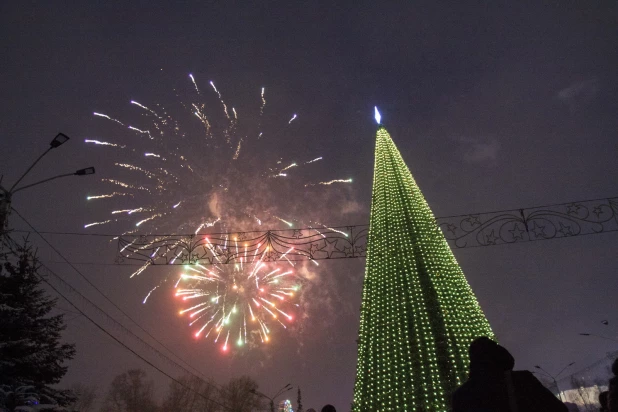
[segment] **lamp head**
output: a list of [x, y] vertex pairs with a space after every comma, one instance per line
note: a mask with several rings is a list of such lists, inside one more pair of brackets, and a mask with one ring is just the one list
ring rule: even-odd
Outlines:
[[95, 168], [93, 167], [89, 167], [87, 168], [81, 169], [76, 171], [74, 174], [75, 175], [81, 176], [86, 175], [90, 175], [95, 173]]
[[50, 143], [51, 148], [56, 148], [60, 146], [70, 139], [69, 138], [69, 137], [62, 133], [58, 133]]

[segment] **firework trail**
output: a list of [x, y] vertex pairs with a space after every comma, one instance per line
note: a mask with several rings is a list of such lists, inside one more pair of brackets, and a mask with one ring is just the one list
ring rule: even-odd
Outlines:
[[308, 187], [318, 185], [330, 185], [338, 183], [352, 183], [352, 179], [348, 179], [335, 179], [328, 181], [321, 182], [315, 183], [309, 183], [305, 184], [305, 187]]
[[[117, 160], [112, 166], [112, 175], [101, 180], [101, 188], [87, 197], [89, 201], [102, 202], [108, 214], [86, 224], [84, 228], [112, 226], [124, 235], [174, 233], [198, 235], [203, 229], [224, 233], [230, 230], [243, 231], [266, 225], [270, 228], [302, 227], [320, 216], [309, 216], [308, 210], [318, 212], [317, 202], [321, 191], [334, 184], [350, 184], [352, 179], [334, 179], [323, 182], [311, 182], [311, 176], [318, 168], [324, 157], [309, 152], [298, 157], [296, 161], [283, 159], [282, 154], [290, 154], [288, 135], [299, 121], [295, 112], [290, 119], [271, 120], [265, 117], [266, 96], [264, 87], [256, 100], [256, 113], [245, 110], [247, 120], [242, 119], [235, 108], [229, 113], [221, 91], [210, 81], [211, 93], [199, 90], [197, 78], [189, 74], [190, 88], [171, 109], [159, 104], [143, 104], [134, 100], [130, 102], [139, 117], [131, 122], [97, 112], [93, 115], [107, 124], [108, 131], [114, 138], [88, 138], [84, 143], [114, 153]], [[287, 300], [292, 291], [276, 292], [276, 285], [290, 287], [287, 276], [264, 280], [267, 265], [257, 256], [255, 262], [238, 265], [221, 265], [207, 269], [200, 275], [192, 271], [184, 274], [203, 278], [180, 278], [177, 293], [184, 295], [183, 290], [203, 290], [186, 296], [187, 303], [206, 296], [212, 299], [212, 287], [220, 292], [227, 287], [239, 286], [250, 277], [266, 290]], [[285, 325], [282, 306], [273, 307], [260, 299], [276, 302], [278, 298], [259, 295], [260, 316], [270, 311], [278, 317], [276, 321], [256, 315], [256, 324], [248, 315], [246, 328], [243, 323], [242, 336], [259, 336], [258, 341], [266, 341], [271, 327]], [[221, 298], [213, 305], [222, 312], [215, 315], [206, 309], [199, 314], [214, 316], [210, 327], [222, 327], [223, 313], [229, 317], [233, 307], [225, 306], [233, 300]], [[241, 329], [230, 330], [226, 325], [217, 334], [218, 343], [238, 340]], [[298, 188], [303, 186], [312, 191], [308, 199], [297, 198]], [[141, 275], [151, 264], [147, 262], [130, 276]], [[251, 306], [237, 306], [238, 313], [256, 309]], [[285, 144], [278, 143], [277, 138], [286, 134]], [[158, 286], [148, 292], [144, 303], [151, 295]], [[152, 235], [153, 242], [163, 238]], [[147, 243], [140, 247], [147, 249], [152, 245]], [[170, 256], [173, 263], [179, 256]], [[213, 277], [210, 272], [218, 274], [219, 278]]]
[[196, 82], [195, 81], [195, 80], [192, 74], [189, 74], [189, 78], [190, 77], [192, 82], [195, 87], [197, 93], [199, 94], [200, 92]]
[[265, 93], [265, 89], [266, 88], [262, 87], [261, 92], [261, 99], [260, 114], [260, 118], [262, 117], [264, 113], [264, 109], [266, 105]]
[[[192, 120], [197, 117], [204, 127], [201, 133], [191, 124], [185, 128], [159, 104], [155, 110], [134, 100], [130, 103], [142, 110], [141, 117], [146, 126], [134, 127], [108, 115], [94, 112], [94, 115], [124, 127], [130, 133], [118, 137], [119, 142], [86, 139], [85, 143], [117, 152], [124, 161], [114, 162], [116, 177], [101, 179], [108, 186], [119, 186], [124, 190], [110, 190], [89, 195], [87, 200], [100, 200], [114, 198], [131, 199], [124, 207], [110, 208], [110, 213], [115, 214], [120, 210], [132, 211], [122, 220], [100, 220], [93, 223], [108, 224], [128, 221], [130, 226], [143, 225], [143, 233], [152, 233], [162, 230], [184, 233], [195, 232], [197, 228], [210, 227], [207, 223], [217, 220], [223, 229], [228, 224], [241, 224], [234, 229], [252, 226], [246, 220], [259, 224], [278, 221], [291, 226], [292, 217], [284, 218], [278, 216], [285, 207], [279, 207], [277, 199], [264, 199], [273, 193], [273, 189], [282, 186], [278, 178], [288, 177], [291, 170], [305, 167], [322, 160], [322, 156], [297, 162], [284, 161], [280, 158], [272, 165], [251, 146], [251, 136], [262, 136], [264, 131], [238, 128], [232, 134], [239, 118], [235, 109], [234, 119], [230, 117], [220, 90], [210, 83], [225, 117], [217, 126], [213, 124], [206, 113], [207, 102], [179, 103]], [[350, 183], [352, 179], [335, 179], [325, 182], [305, 183], [305, 187], [340, 183]], [[298, 117], [295, 113], [287, 123], [281, 122], [279, 133], [287, 132], [291, 122]], [[259, 122], [262, 118], [266, 101], [264, 88], [262, 88]], [[190, 74], [191, 83], [198, 93], [196, 78]], [[128, 215], [145, 214], [151, 215], [132, 219]], [[263, 140], [253, 140], [260, 148], [264, 147]]]

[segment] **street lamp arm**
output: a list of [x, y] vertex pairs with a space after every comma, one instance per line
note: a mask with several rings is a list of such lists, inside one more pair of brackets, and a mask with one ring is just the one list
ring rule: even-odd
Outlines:
[[88, 167], [88, 168], [77, 170], [76, 172], [59, 175], [49, 178], [24, 186], [17, 188], [8, 194], [12, 194], [27, 188], [34, 186], [53, 180], [64, 177], [76, 175], [77, 176], [81, 176], [93, 174], [95, 173], [95, 167]]
[[9, 192], [13, 192], [13, 190], [21, 181], [33, 168], [53, 147], [50, 147], [35, 160], [32, 164], [22, 175], [13, 185], [9, 190]]
[[273, 398], [276, 398], [282, 394], [294, 388], [292, 387], [286, 387], [282, 389], [273, 396]]
[[249, 392], [256, 395], [261, 397], [270, 401], [270, 412], [274, 412], [274, 403], [276, 398], [285, 392], [289, 391], [290, 390], [294, 387], [290, 384], [288, 384], [281, 389], [272, 397], [270, 397], [261, 392], [260, 392], [255, 389], [250, 389]]
[[550, 375], [541, 371], [542, 372], [536, 371], [538, 372], [531, 372], [534, 373], [539, 374], [547, 377], [553, 380], [554, 380], [553, 376]]
[[568, 364], [556, 375], [552, 375], [540, 366], [539, 365], [535, 365], [534, 367], [540, 370], [546, 376], [552, 379], [557, 389], [560, 400], [562, 401], [562, 394], [558, 386], [557, 378], [569, 367], [575, 364], [575, 362], [572, 362]]
[[538, 365], [535, 365], [535, 368], [539, 369], [542, 372], [539, 372], [550, 378], [553, 380], [555, 380], [554, 376], [552, 375], [548, 372]]
[[25, 186], [20, 187], [14, 190], [12, 188], [11, 191], [13, 194], [17, 192], [37, 185], [53, 180], [64, 177], [71, 176], [75, 175], [75, 173], [66, 173], [42, 180]]
[[573, 362], [567, 365], [556, 375], [555, 379], [557, 380], [557, 379], [564, 371], [575, 363], [576, 362]]

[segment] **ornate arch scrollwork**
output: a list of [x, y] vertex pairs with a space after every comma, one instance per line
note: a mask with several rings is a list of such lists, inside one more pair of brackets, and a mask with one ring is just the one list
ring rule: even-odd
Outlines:
[[311, 228], [246, 232], [217, 233], [200, 235], [157, 235], [133, 237], [125, 236], [119, 238], [117, 260], [128, 260], [149, 261], [153, 264], [226, 264], [251, 259], [255, 256], [259, 256], [265, 261], [287, 260], [292, 261], [319, 259], [333, 259], [362, 257], [366, 256], [367, 225], [323, 228]]
[[567, 237], [614, 231], [618, 231], [618, 198], [603, 199], [569, 203], [524, 209], [520, 209], [480, 214], [475, 214], [438, 218], [437, 223], [448, 241], [453, 247], [460, 248], [484, 246]]
[[[366, 257], [369, 225], [352, 226], [237, 232], [190, 235], [157, 235], [121, 236], [118, 241], [118, 250], [116, 261], [136, 260], [156, 264], [229, 264], [259, 256], [266, 261], [287, 260], [291, 261], [352, 258]], [[455, 248], [466, 248], [542, 240], [618, 231], [618, 198], [608, 198], [513, 210], [437, 218], [436, 223], [451, 246]]]

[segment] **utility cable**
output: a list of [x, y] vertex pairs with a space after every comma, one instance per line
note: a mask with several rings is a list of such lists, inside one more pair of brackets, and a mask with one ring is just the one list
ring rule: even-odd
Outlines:
[[[216, 404], [228, 410], [232, 410], [230, 408], [198, 392], [181, 381], [173, 377], [142, 356], [137, 352], [121, 341], [93, 319], [89, 316], [70, 300], [55, 287], [44, 277], [35, 272], [40, 279], [44, 282], [57, 294], [61, 297], [83, 316], [100, 330], [126, 349], [150, 366], [173, 381], [208, 401]], [[84, 300], [88, 301], [91, 305], [96, 306], [49, 268], [42, 264], [41, 267], [45, 269], [48, 273], [52, 275], [75, 293], [79, 294]], [[160, 355], [164, 356], [161, 353], [157, 351]], [[155, 351], [157, 350], [151, 347]], [[147, 344], [142, 341], [142, 343]]]
[[84, 275], [67, 259], [39, 232], [18, 212], [14, 208], [10, 208], [47, 244], [63, 260], [72, 268], [93, 288], [107, 301], [135, 325], [152, 339], [176, 358], [195, 372], [201, 375], [201, 372], [197, 371], [196, 369], [183, 359], [181, 358], [165, 345], [157, 339], [150, 333], [133, 319], [123, 310], [110, 299], [93, 283]]
[[[43, 236], [16, 210], [13, 207], [12, 209], [32, 230], [35, 233], [51, 248], [77, 273], [100, 294], [110, 303], [115, 307], [134, 324], [163, 347], [175, 357], [188, 366], [188, 363], [183, 360], [163, 344], [155, 338], [113, 302], [84, 275], [57, 249]], [[151, 348], [161, 356], [189, 374], [203, 381], [209, 385], [217, 387], [217, 386], [205, 380], [203, 375], [189, 364], [189, 368], [192, 369], [202, 376], [202, 378], [199, 377], [168, 357], [136, 335], [117, 321], [75, 289], [71, 287], [72, 289], [95, 308], [116, 323], [123, 329], [147, 346]], [[65, 283], [65, 280], [60, 279]]]
[[[549, 207], [559, 206], [599, 201], [613, 200], [618, 200], [618, 196], [610, 197], [582, 200], [563, 203], [557, 203], [538, 206], [534, 206], [526, 208], [518, 208], [466, 214], [435, 217], [436, 220], [470, 216], [520, 211], [524, 211]], [[42, 231], [37, 233], [46, 234], [76, 236], [107, 237], [140, 237], [145, 234], [117, 234], [95, 233], [70, 232], [48, 231]], [[228, 231], [230, 232], [214, 233], [182, 234], [149, 234], [146, 236], [169, 237], [186, 237], [200, 235], [226, 235], [232, 233], [241, 233], [236, 231]], [[273, 230], [260, 230], [242, 231], [242, 233], [256, 233], [284, 231], [288, 231], [290, 229], [277, 229]], [[338, 228], [354, 226], [368, 226], [368, 222], [364, 224], [337, 226], [329, 226], [327, 227]], [[11, 230], [17, 233], [30, 233], [26, 230]], [[310, 230], [313, 228], [301, 228], [300, 230]]]

